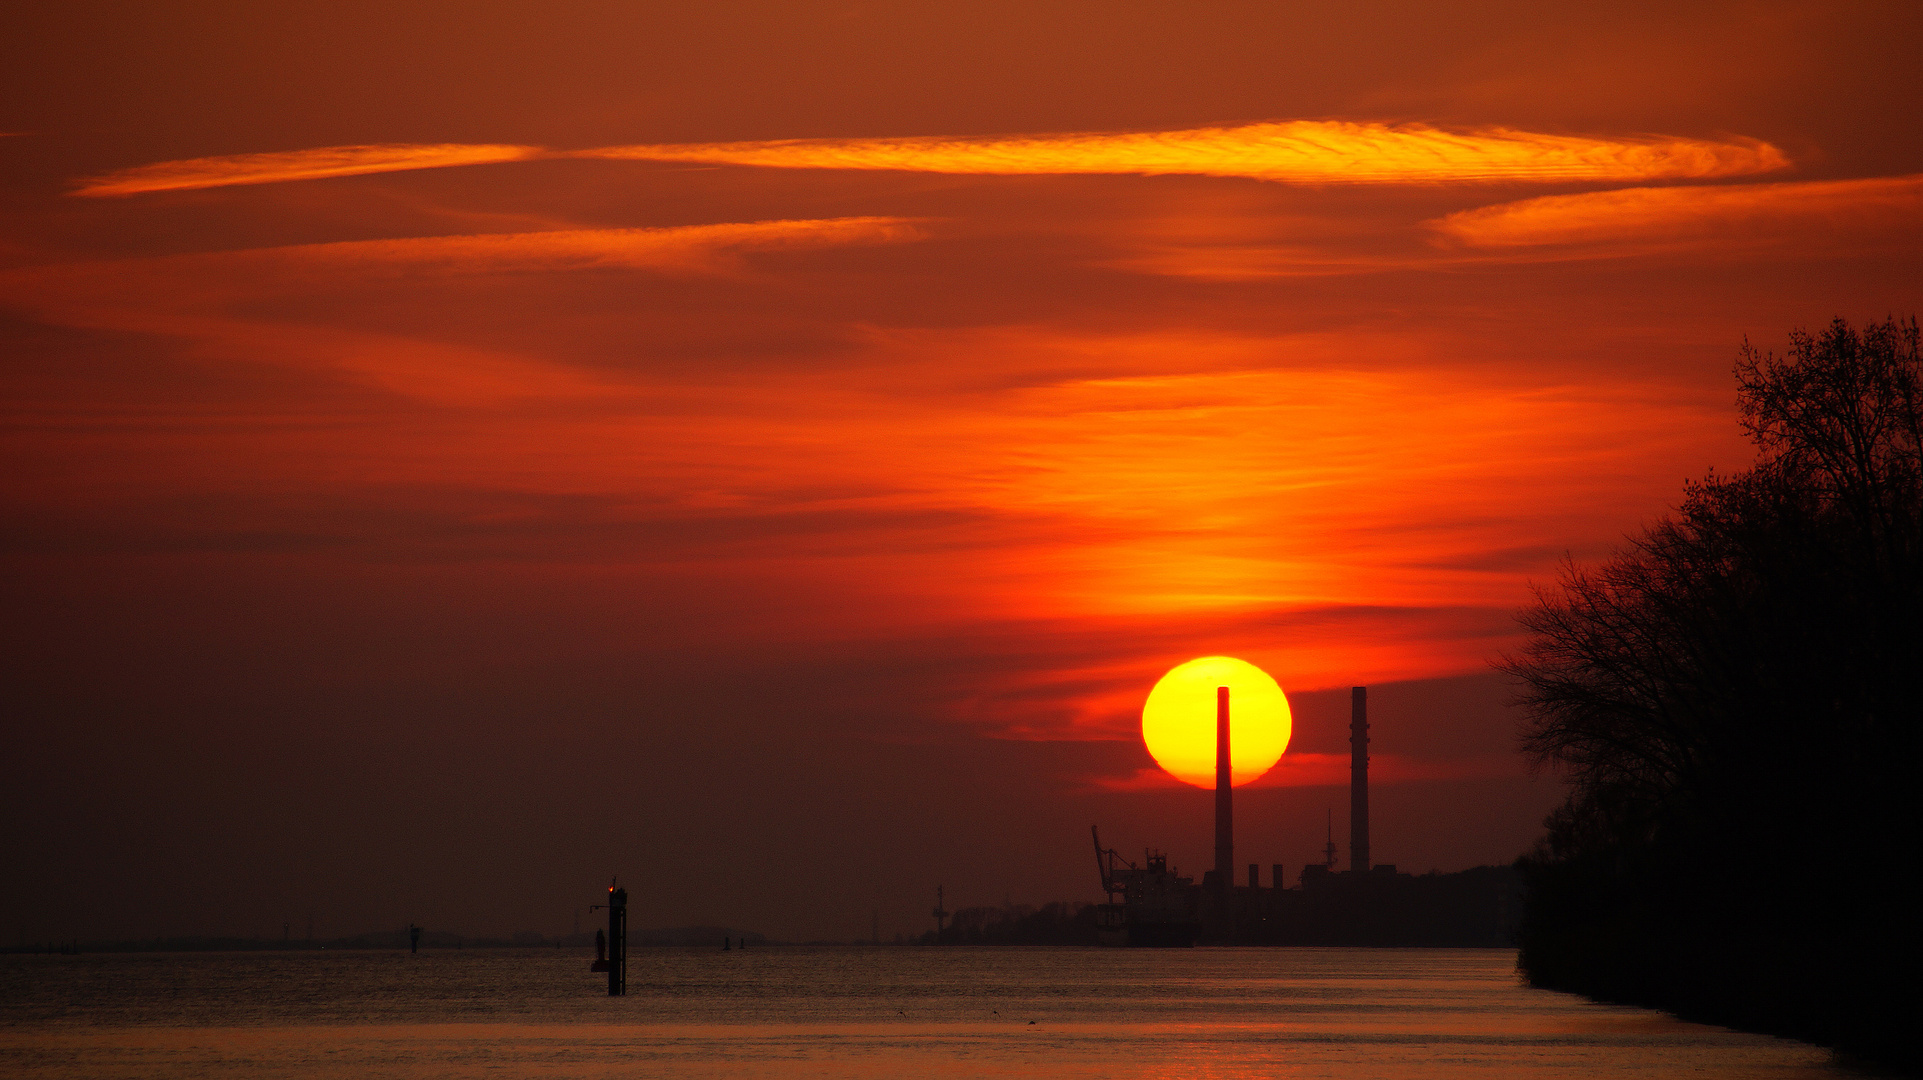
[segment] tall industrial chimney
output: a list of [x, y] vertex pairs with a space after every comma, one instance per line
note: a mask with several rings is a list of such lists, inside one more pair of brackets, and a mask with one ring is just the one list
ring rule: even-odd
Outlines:
[[1215, 867], [1218, 886], [1226, 893], [1232, 888], [1234, 879], [1231, 745], [1230, 740], [1230, 688], [1222, 685], [1217, 691], [1217, 735], [1215, 821]]
[[1366, 872], [1371, 868], [1370, 855], [1368, 809], [1368, 751], [1366, 687], [1352, 687], [1351, 745], [1352, 749], [1351, 797], [1351, 871]]

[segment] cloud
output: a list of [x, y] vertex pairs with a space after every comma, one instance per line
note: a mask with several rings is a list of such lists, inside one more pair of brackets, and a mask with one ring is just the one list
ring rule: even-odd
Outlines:
[[732, 269], [739, 253], [904, 242], [922, 235], [910, 221], [893, 218], [841, 218], [711, 224], [698, 226], [460, 235], [302, 245], [42, 266], [0, 272], [0, 297], [52, 324], [159, 335], [194, 341], [207, 354], [319, 370], [334, 370], [403, 397], [446, 406], [491, 407], [514, 400], [597, 400], [631, 392], [597, 373], [557, 359], [369, 327], [305, 324], [286, 318], [263, 318], [256, 309], [378, 278], [383, 289], [410, 282], [500, 274], [616, 269], [703, 276]]
[[1651, 241], [1669, 244], [1707, 239], [1751, 240], [1786, 225], [1858, 225], [1914, 220], [1923, 208], [1923, 175], [1884, 178], [1699, 187], [1646, 187], [1535, 198], [1453, 213], [1428, 224], [1443, 237], [1478, 248], [1504, 248]]
[[343, 271], [360, 278], [373, 271], [428, 277], [611, 268], [710, 273], [737, 253], [915, 241], [924, 235], [910, 218], [853, 217], [826, 219], [795, 219], [656, 228], [561, 230], [347, 241], [194, 253], [139, 259], [69, 263], [0, 273], [0, 283], [17, 299], [62, 297], [101, 311], [100, 290], [111, 282], [117, 300], [106, 309], [135, 310], [157, 306], [180, 307], [190, 297], [222, 304], [303, 283], [316, 274], [339, 279]]
[[538, 147], [495, 144], [378, 144], [330, 147], [281, 152], [209, 157], [154, 163], [81, 180], [72, 195], [92, 197], [121, 197], [152, 192], [267, 183], [526, 160], [543, 156], [547, 152]]
[[1302, 120], [1161, 132], [1077, 133], [990, 137], [915, 137], [634, 145], [565, 152], [512, 144], [373, 144], [188, 159], [141, 166], [81, 180], [72, 195], [102, 197], [562, 157], [711, 163], [790, 168], [911, 171], [992, 175], [1071, 174], [1196, 175], [1301, 183], [1419, 183], [1510, 180], [1562, 181], [1724, 177], [1772, 171], [1790, 162], [1772, 145], [1745, 137], [1720, 141], [1662, 137], [1600, 138], [1556, 135], [1499, 128], [1449, 131], [1425, 125]]
[[1420, 243], [1421, 229], [1402, 242], [1381, 234], [1331, 235], [1325, 223], [1286, 222], [1296, 235], [1279, 235], [1263, 221], [1239, 220], [1181, 231], [1167, 227], [1121, 238], [1122, 254], [1098, 261], [1101, 266], [1130, 272], [1228, 283], [1285, 277], [1324, 277], [1412, 271], [1444, 271], [1503, 263], [1539, 263], [1697, 251], [1722, 256], [1789, 244], [1804, 252], [1829, 251], [1844, 243], [1854, 250], [1913, 248], [1923, 219], [1923, 175], [1846, 180], [1680, 187], [1639, 187], [1533, 198], [1456, 212], [1425, 222], [1430, 243]]
[[1320, 277], [1435, 269], [1488, 261], [1484, 259], [1442, 258], [1432, 251], [1412, 255], [1349, 253], [1304, 245], [1209, 243], [1184, 244], [1146, 244], [1125, 255], [1099, 261], [1099, 265], [1128, 272], [1220, 282], [1239, 282], [1281, 277]]
[[923, 235], [908, 218], [850, 217], [829, 219], [797, 219], [675, 227], [543, 231], [336, 242], [232, 253], [227, 258], [268, 258], [320, 266], [381, 267], [448, 274], [611, 268], [678, 270], [710, 270], [735, 252], [903, 242], [919, 239]]
[[1503, 128], [1449, 131], [1418, 124], [1394, 125], [1332, 121], [1293, 121], [1162, 132], [1062, 134], [1000, 137], [841, 139], [624, 146], [577, 152], [575, 156], [635, 160], [696, 162], [791, 168], [893, 170], [992, 175], [1069, 174], [1200, 175], [1301, 183], [1416, 183], [1511, 180], [1564, 181], [1718, 177], [1768, 172], [1790, 163], [1779, 149], [1751, 138], [1716, 141], [1675, 138], [1594, 138], [1543, 134]]

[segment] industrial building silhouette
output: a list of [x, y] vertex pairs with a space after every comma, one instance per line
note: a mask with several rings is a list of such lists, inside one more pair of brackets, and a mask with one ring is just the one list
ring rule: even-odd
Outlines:
[[1269, 885], [1262, 885], [1260, 864], [1248, 863], [1246, 884], [1235, 884], [1229, 687], [1218, 687], [1214, 868], [1205, 872], [1199, 885], [1169, 865], [1166, 856], [1148, 850], [1140, 865], [1101, 845], [1099, 830], [1091, 829], [1105, 901], [1096, 908], [1096, 930], [1105, 944], [1144, 946], [1231, 944], [1392, 946], [1504, 946], [1513, 944], [1522, 904], [1520, 876], [1510, 867], [1487, 866], [1452, 874], [1411, 875], [1390, 864], [1371, 864], [1369, 835], [1367, 687], [1352, 688], [1350, 869], [1338, 872], [1332, 835], [1322, 862], [1307, 864], [1291, 885], [1284, 864], [1271, 864]]

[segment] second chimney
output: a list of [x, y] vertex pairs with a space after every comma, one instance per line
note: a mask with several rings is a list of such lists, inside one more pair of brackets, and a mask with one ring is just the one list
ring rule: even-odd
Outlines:
[[1370, 871], [1370, 857], [1368, 806], [1368, 736], [1366, 687], [1352, 687], [1351, 745], [1352, 749], [1351, 797], [1351, 870], [1358, 873]]

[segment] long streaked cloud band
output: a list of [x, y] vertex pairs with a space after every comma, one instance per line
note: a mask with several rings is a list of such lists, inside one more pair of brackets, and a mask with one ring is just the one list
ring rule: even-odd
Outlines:
[[572, 151], [503, 144], [390, 144], [336, 147], [160, 162], [82, 180], [74, 194], [99, 197], [553, 158], [657, 161], [805, 169], [910, 171], [986, 175], [1096, 174], [1236, 177], [1276, 182], [1381, 184], [1498, 181], [1621, 181], [1706, 178], [1758, 174], [1787, 166], [1787, 156], [1767, 143], [1749, 139], [1607, 138], [1553, 135], [1497, 127], [1455, 132], [1424, 125], [1394, 125], [1325, 121], [1291, 121], [1174, 131], [1027, 135], [1000, 137], [927, 137], [634, 145]]
[[1710, 141], [1674, 138], [1606, 139], [1541, 134], [1500, 128], [1453, 132], [1423, 125], [1392, 125], [1323, 121], [1296, 121], [1164, 132], [1073, 134], [988, 138], [926, 138], [817, 140], [628, 146], [583, 152], [582, 156], [796, 168], [913, 171], [993, 175], [1072, 174], [1196, 175], [1307, 183], [1388, 183], [1510, 180], [1614, 180], [1715, 177], [1759, 173], [1787, 166], [1789, 160], [1775, 147], [1753, 140]]

